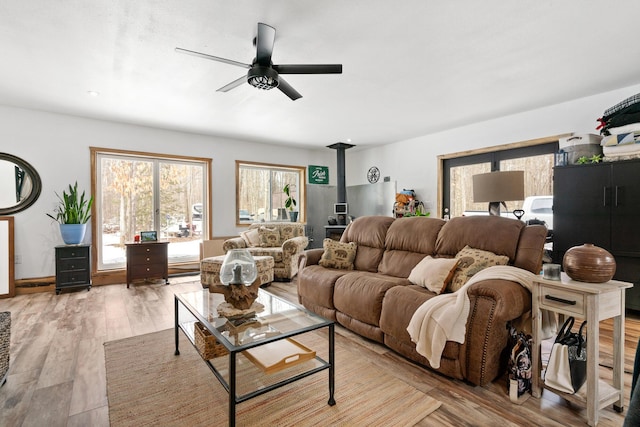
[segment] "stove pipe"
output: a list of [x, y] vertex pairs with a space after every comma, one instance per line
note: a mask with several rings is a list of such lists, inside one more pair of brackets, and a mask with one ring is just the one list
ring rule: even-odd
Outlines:
[[[355, 145], [340, 142], [328, 146], [326, 148], [335, 149], [337, 154], [337, 203], [346, 203], [346, 188], [345, 165], [345, 150], [355, 146]], [[337, 221], [339, 225], [346, 225], [346, 215], [338, 215]]]

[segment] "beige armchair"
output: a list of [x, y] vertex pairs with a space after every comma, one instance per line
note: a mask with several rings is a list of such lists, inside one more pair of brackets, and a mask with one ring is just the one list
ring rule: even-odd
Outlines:
[[223, 247], [225, 253], [231, 249], [247, 248], [253, 256], [270, 256], [274, 258], [274, 278], [281, 280], [290, 280], [298, 273], [298, 261], [300, 255], [308, 245], [308, 238], [304, 235], [305, 231], [304, 224], [292, 222], [265, 222], [252, 224], [247, 230], [242, 232], [240, 237], [229, 239], [224, 242]]

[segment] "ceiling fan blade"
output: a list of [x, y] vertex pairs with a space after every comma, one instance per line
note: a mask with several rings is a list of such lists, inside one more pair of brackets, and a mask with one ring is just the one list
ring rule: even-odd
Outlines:
[[278, 89], [282, 91], [285, 94], [292, 100], [294, 101], [302, 97], [302, 95], [298, 92], [282, 78], [279, 78], [279, 82]]
[[217, 92], [227, 92], [239, 86], [247, 81], [247, 77], [248, 76], [244, 75], [243, 76], [222, 87], [218, 89], [217, 88]]
[[280, 74], [342, 74], [342, 64], [304, 64], [300, 65], [292, 64], [287, 65], [273, 65], [273, 69]]
[[265, 66], [271, 65], [271, 58], [273, 50], [275, 38], [275, 28], [263, 23], [258, 23], [258, 32], [256, 38], [256, 51], [257, 49], [256, 59], [258, 64]]
[[176, 52], [195, 56], [224, 63], [241, 67], [249, 69], [251, 65], [228, 59], [214, 56], [177, 47], [175, 49]]

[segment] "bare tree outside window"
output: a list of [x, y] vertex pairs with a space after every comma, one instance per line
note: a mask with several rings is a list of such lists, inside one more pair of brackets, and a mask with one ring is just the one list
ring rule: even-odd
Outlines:
[[199, 243], [202, 239], [207, 216], [206, 201], [207, 164], [201, 161], [192, 161], [162, 157], [138, 156], [110, 152], [96, 154], [97, 171], [96, 206], [97, 212], [96, 219], [99, 223], [96, 229], [102, 231], [97, 235], [98, 269], [110, 269], [123, 267], [126, 261], [125, 243], [133, 242], [136, 235], [143, 231], [157, 231], [158, 238], [170, 241], [169, 250], [169, 259], [171, 263], [197, 260], [199, 255]]
[[304, 167], [259, 164], [246, 162], [236, 162], [237, 172], [237, 224], [249, 224], [255, 222], [261, 222], [287, 220], [287, 214], [284, 210], [286, 196], [283, 190], [285, 185], [289, 184], [292, 196], [297, 200], [297, 208], [302, 218], [304, 207]]
[[[557, 138], [551, 137], [534, 141], [530, 146], [526, 142], [495, 147], [495, 150], [481, 150], [474, 152], [463, 152], [459, 156], [449, 155], [443, 162], [446, 182], [443, 183], [443, 192], [444, 198], [442, 202], [443, 213], [453, 217], [464, 215], [477, 215], [488, 214], [488, 208], [487, 203], [473, 203], [473, 176], [477, 174], [489, 173], [493, 170], [506, 171], [524, 171], [524, 197], [543, 196], [553, 196], [553, 170], [558, 143]], [[506, 215], [514, 210], [523, 208], [524, 200], [518, 201], [505, 201], [507, 208], [502, 210]], [[548, 203], [550, 197], [538, 199]]]

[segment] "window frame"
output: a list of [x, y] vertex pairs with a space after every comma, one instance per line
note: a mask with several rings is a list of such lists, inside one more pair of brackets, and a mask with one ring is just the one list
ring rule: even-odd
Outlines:
[[559, 139], [568, 137], [573, 134], [568, 133], [514, 143], [499, 145], [461, 152], [452, 153], [438, 156], [438, 167], [437, 210], [440, 218], [444, 218], [445, 214], [444, 209], [450, 205], [450, 167], [463, 166], [479, 163], [491, 162], [491, 171], [495, 171], [499, 170], [500, 161], [545, 154], [550, 154], [558, 151]]
[[[203, 168], [203, 210], [208, 211], [204, 213], [206, 220], [203, 224], [203, 228], [201, 236], [202, 240], [208, 240], [212, 234], [211, 183], [211, 171], [212, 159], [199, 157], [135, 151], [96, 147], [90, 147], [91, 165], [91, 189], [92, 195], [98, 195], [98, 189], [100, 178], [97, 174], [99, 170], [99, 159], [102, 155], [115, 157], [120, 156], [128, 158], [137, 158], [154, 162], [169, 163], [174, 162], [200, 164]], [[102, 215], [99, 211], [102, 205], [98, 196], [95, 200], [91, 210], [92, 219], [91, 224], [91, 230], [94, 242], [92, 253], [92, 273], [97, 276], [108, 275], [126, 270], [126, 266], [109, 269], [99, 269], [101, 252], [99, 233], [100, 219]], [[169, 266], [193, 263], [197, 261], [170, 262]], [[155, 176], [158, 172], [154, 170], [154, 191], [157, 191], [158, 183]]]
[[[298, 218], [297, 222], [306, 223], [306, 166], [287, 165], [257, 162], [240, 160], [236, 160], [235, 172], [236, 188], [235, 213], [235, 220], [236, 226], [240, 227], [244, 226], [248, 227], [254, 222], [259, 222], [257, 219], [248, 223], [246, 222], [240, 222], [240, 202], [241, 196], [240, 169], [244, 166], [256, 169], [261, 169], [268, 170], [270, 173], [276, 171], [297, 172], [299, 181], [298, 190], [296, 197], [298, 214]], [[273, 196], [270, 192], [270, 200]], [[285, 222], [289, 220], [281, 220]]]

